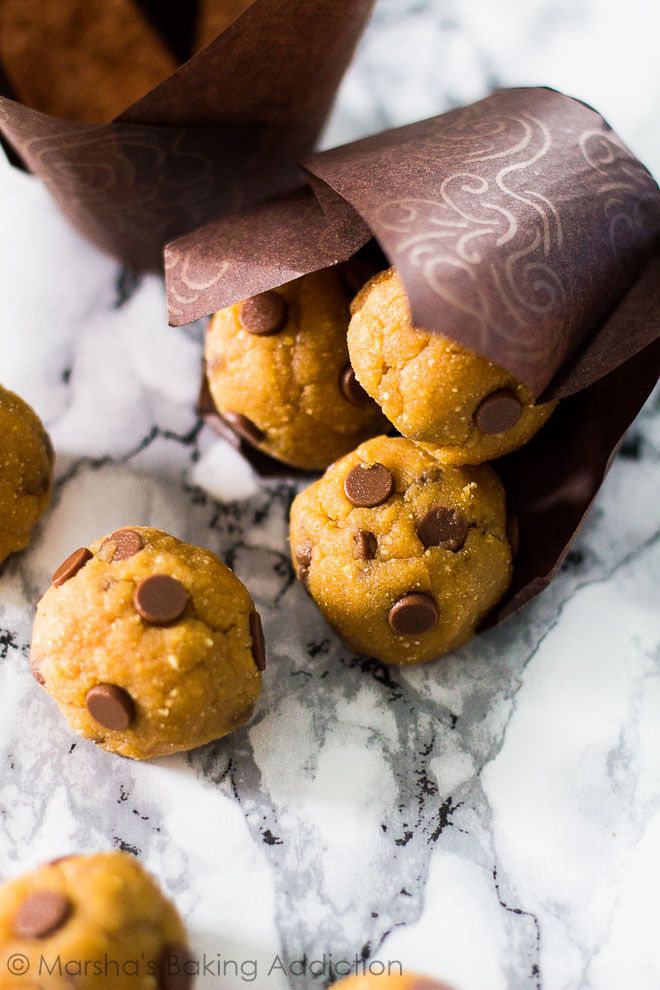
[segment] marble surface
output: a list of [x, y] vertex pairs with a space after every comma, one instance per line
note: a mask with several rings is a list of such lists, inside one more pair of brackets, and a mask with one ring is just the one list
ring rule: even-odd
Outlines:
[[[50, 429], [57, 451], [57, 495], [29, 550], [11, 561], [0, 574], [0, 875], [5, 876], [71, 850], [128, 849], [155, 872], [187, 918], [196, 952], [212, 966], [199, 987], [311, 988], [327, 985], [329, 960], [391, 961], [447, 979], [459, 990], [657, 990], [660, 980], [656, 906], [660, 850], [660, 697], [657, 510], [660, 421], [650, 403], [634, 425], [581, 535], [554, 585], [523, 612], [442, 662], [422, 669], [391, 670], [354, 655], [334, 637], [292, 577], [284, 549], [290, 486], [258, 483], [233, 451], [200, 426], [192, 411], [199, 366], [201, 328], [168, 329], [160, 279], [135, 278], [74, 235], [36, 182], [2, 164], [0, 170], [0, 348], [2, 381], [34, 404]], [[271, 657], [256, 718], [248, 729], [186, 756], [140, 765], [107, 755], [73, 736], [26, 669], [33, 609], [55, 566], [73, 548], [130, 521], [158, 526], [217, 551], [250, 587], [265, 621]], [[625, 7], [602, 0], [520, 0], [509, 4], [382, 0], [326, 133], [327, 145], [479, 97], [497, 83], [548, 82], [596, 104], [649, 166], [660, 172], [660, 133], [656, 125], [660, 64], [655, 49], [659, 19], [653, 0], [629, 0]], [[301, 975], [303, 955], [319, 964]]]

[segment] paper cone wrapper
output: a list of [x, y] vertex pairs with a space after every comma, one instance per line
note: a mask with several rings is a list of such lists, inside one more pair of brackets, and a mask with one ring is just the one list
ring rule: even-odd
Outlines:
[[623, 435], [656, 383], [660, 360], [660, 193], [653, 178], [595, 110], [552, 89], [504, 89], [473, 105], [311, 157], [305, 163], [309, 184], [295, 193], [205, 227], [169, 244], [165, 254], [170, 321], [177, 326], [310, 272], [344, 261], [373, 238], [402, 278], [416, 325], [453, 339], [508, 370], [538, 398], [562, 400], [550, 420], [530, 444], [495, 464], [506, 485], [510, 513], [517, 516], [521, 536], [513, 583], [495, 618], [505, 617], [544, 588], [557, 571], [600, 486]]
[[[164, 242], [211, 220], [296, 185], [301, 179], [296, 162], [309, 153], [329, 111], [338, 86], [373, 6], [373, 0], [206, 0], [173, 6], [148, 0], [6, 0], [0, 11], [0, 135], [12, 161], [41, 177], [67, 216], [90, 239], [125, 263], [138, 268], [160, 268]], [[149, 79], [159, 80], [129, 105], [111, 104]], [[186, 60], [186, 52], [224, 27], [219, 35]], [[65, 108], [62, 116], [52, 113], [52, 104]], [[94, 112], [110, 112], [106, 119], [95, 120]]]

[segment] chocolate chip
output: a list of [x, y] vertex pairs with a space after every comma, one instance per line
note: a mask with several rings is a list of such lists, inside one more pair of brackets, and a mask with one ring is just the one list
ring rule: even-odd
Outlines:
[[130, 558], [143, 548], [144, 544], [141, 534], [134, 530], [128, 529], [122, 529], [114, 532], [104, 541], [103, 546], [113, 543], [115, 545], [112, 557], [113, 562]]
[[225, 421], [234, 431], [238, 435], [252, 444], [258, 444], [264, 439], [265, 433], [254, 423], [247, 417], [242, 414], [232, 411], [222, 412], [222, 417]]
[[20, 938], [31, 939], [42, 939], [52, 934], [63, 926], [71, 915], [72, 905], [65, 895], [56, 891], [42, 890], [29, 895], [23, 902], [14, 920], [14, 931]]
[[417, 535], [425, 548], [438, 547], [456, 552], [463, 547], [469, 528], [469, 523], [466, 517], [458, 510], [441, 506], [436, 506], [428, 511], [417, 526]]
[[372, 532], [361, 530], [355, 533], [355, 539], [358, 557], [367, 560], [374, 559], [377, 551], [377, 538]]
[[188, 591], [177, 579], [165, 574], [157, 574], [144, 579], [135, 590], [133, 598], [135, 607], [144, 621], [156, 625], [166, 625], [177, 621], [183, 614], [188, 604], [190, 597]]
[[310, 541], [306, 541], [297, 547], [295, 555], [295, 559], [298, 566], [296, 574], [299, 580], [306, 582], [309, 574], [309, 570], [312, 560], [312, 545]]
[[44, 432], [44, 444], [48, 460], [51, 466], [55, 463], [55, 452], [53, 444], [49, 435], [47, 432]]
[[510, 546], [512, 557], [516, 557], [518, 555], [520, 547], [520, 532], [519, 519], [517, 514], [513, 513], [508, 517], [506, 527], [506, 534]]
[[429, 631], [438, 621], [438, 609], [433, 599], [422, 593], [408, 593], [398, 600], [390, 609], [388, 615], [388, 621], [392, 629], [397, 633], [404, 635], [417, 635]]
[[273, 291], [267, 291], [250, 298], [241, 303], [239, 310], [239, 317], [242, 327], [248, 332], [255, 335], [264, 336], [274, 335], [281, 331], [287, 322], [288, 312], [286, 301], [281, 295]]
[[250, 614], [249, 623], [250, 633], [252, 640], [252, 650], [255, 663], [258, 669], [261, 671], [265, 670], [267, 661], [265, 641], [262, 623], [259, 613], [254, 611]]
[[340, 386], [342, 393], [347, 400], [352, 404], [359, 407], [364, 405], [369, 402], [369, 396], [357, 380], [354, 370], [349, 364], [343, 370], [340, 377]]
[[190, 966], [195, 961], [188, 947], [183, 945], [172, 944], [167, 946], [163, 951], [160, 962], [158, 978], [158, 990], [189, 990], [193, 985], [193, 972], [194, 966]]
[[31, 672], [34, 678], [41, 686], [45, 686], [45, 679], [41, 672], [39, 663], [36, 658], [30, 655], [29, 664]]
[[72, 553], [57, 569], [52, 576], [51, 582], [55, 587], [59, 587], [75, 576], [78, 572], [93, 556], [89, 549], [85, 548], [80, 548]]
[[45, 494], [48, 490], [50, 486], [50, 475], [46, 474], [33, 479], [26, 479], [23, 483], [23, 489], [26, 494], [35, 497], [39, 497]]
[[394, 491], [394, 478], [390, 471], [381, 464], [377, 463], [370, 466], [360, 464], [350, 470], [344, 481], [344, 491], [347, 498], [355, 507], [375, 507], [387, 501]]
[[126, 690], [114, 684], [103, 683], [97, 685], [89, 690], [86, 696], [86, 706], [89, 713], [98, 724], [112, 731], [123, 731], [131, 724], [135, 715], [135, 706], [133, 700]]
[[504, 433], [514, 427], [518, 422], [522, 413], [522, 404], [514, 392], [506, 387], [492, 393], [481, 401], [474, 414], [475, 423], [482, 433], [489, 435], [496, 435]]

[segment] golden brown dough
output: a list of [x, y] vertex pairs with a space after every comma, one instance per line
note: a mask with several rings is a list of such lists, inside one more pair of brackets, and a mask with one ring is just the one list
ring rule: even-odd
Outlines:
[[53, 574], [52, 584], [38, 605], [33, 634], [30, 661], [34, 676], [55, 699], [73, 730], [108, 750], [139, 760], [191, 749], [230, 733], [249, 719], [260, 692], [265, 656], [261, 623], [249, 593], [239, 579], [211, 552], [182, 542], [162, 531], [132, 525], [73, 553]]
[[346, 335], [349, 318], [349, 294], [339, 270], [327, 269], [304, 277], [216, 313], [210, 322], [206, 340], [206, 357], [209, 386], [216, 408], [237, 432], [264, 451], [287, 464], [310, 470], [320, 470], [368, 437], [382, 431], [386, 423], [379, 410], [358, 385], [349, 363]]
[[27, 546], [32, 530], [50, 503], [52, 484], [53, 450], [43, 425], [29, 405], [12, 392], [0, 387], [0, 564], [11, 554]]
[[437, 445], [436, 455], [447, 463], [475, 464], [494, 459], [521, 447], [544, 425], [554, 408], [554, 403], [535, 405], [528, 390], [503, 369], [443, 336], [414, 327], [405, 290], [399, 276], [391, 269], [374, 277], [357, 296], [353, 304], [348, 340], [351, 362], [360, 383], [402, 434], [416, 441]]
[[506, 534], [505, 498], [501, 484], [491, 467], [443, 465], [419, 446], [404, 438], [376, 437], [331, 466], [321, 479], [300, 493], [292, 504], [290, 542], [294, 567], [327, 620], [354, 649], [388, 663], [403, 664], [426, 662], [453, 650], [471, 638], [480, 622], [502, 597], [511, 579], [511, 553]]
[[[122, 852], [109, 852], [85, 856], [68, 856], [18, 877], [0, 887], [0, 990], [38, 990], [70, 990], [74, 986], [80, 990], [154, 990], [176, 986], [178, 990], [185, 990], [193, 984], [191, 978], [175, 984], [167, 981], [167, 974], [190, 967], [185, 928], [174, 906], [165, 898], [155, 881], [132, 856]], [[10, 971], [22, 964], [24, 975], [12, 976]]]

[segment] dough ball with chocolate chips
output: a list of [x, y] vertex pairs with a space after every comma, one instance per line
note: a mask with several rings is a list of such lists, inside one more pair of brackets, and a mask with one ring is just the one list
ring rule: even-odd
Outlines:
[[261, 674], [266, 662], [261, 621], [246, 587], [212, 552], [184, 543], [157, 529], [134, 526], [122, 529], [70, 555], [54, 573], [51, 586], [37, 606], [30, 660], [33, 674], [58, 703], [73, 730], [106, 749], [138, 760], [194, 748], [229, 733], [249, 720], [261, 689]]
[[405, 664], [430, 661], [456, 648], [471, 638], [478, 624], [503, 596], [511, 579], [511, 551], [507, 540], [504, 491], [491, 467], [442, 465], [424, 449], [403, 438], [377, 437], [331, 466], [322, 478], [295, 497], [291, 512], [291, 554], [298, 574], [325, 617], [354, 649], [388, 663]]
[[349, 318], [349, 293], [339, 271], [332, 268], [300, 278], [274, 291], [266, 292], [216, 313], [210, 323], [206, 340], [207, 373], [210, 391], [219, 414], [239, 435], [272, 456], [292, 466], [310, 470], [320, 470], [386, 425], [382, 414], [358, 384], [349, 363], [346, 337]]
[[[116, 990], [187, 990], [193, 980], [184, 976], [175, 983], [171, 974], [191, 968], [185, 928], [175, 908], [164, 896], [154, 880], [131, 855], [119, 851], [90, 855], [67, 856], [16, 878], [0, 888], [0, 990], [16, 990], [20, 987], [46, 987], [50, 990], [87, 990], [109, 986]], [[12, 969], [22, 974], [15, 978], [11, 976]], [[25, 968], [16, 970], [18, 959]]]
[[348, 334], [350, 358], [359, 382], [403, 435], [417, 441], [438, 445], [437, 455], [446, 463], [476, 464], [502, 456], [526, 444], [545, 423], [554, 408], [554, 403], [535, 405], [528, 390], [503, 369], [459, 344], [440, 335], [413, 326], [408, 300], [400, 277], [391, 269], [374, 277], [355, 298]]
[[42, 423], [30, 406], [12, 392], [0, 387], [0, 564], [12, 553], [27, 547], [32, 530], [50, 502], [52, 483], [53, 453], [52, 446]]
[[[109, 122], [175, 71], [177, 62], [158, 32], [135, 0], [3, 0], [0, 4], [0, 61], [17, 96], [29, 106], [44, 113], [91, 123]], [[108, 152], [108, 168], [112, 169], [112, 154]]]
[[380, 975], [365, 973], [365, 974], [351, 976], [339, 981], [335, 985], [335, 990], [376, 990], [452, 990], [448, 985], [433, 978], [410, 973], [400, 974], [393, 973], [389, 974], [385, 973]]

